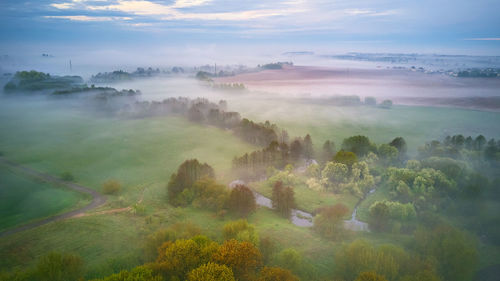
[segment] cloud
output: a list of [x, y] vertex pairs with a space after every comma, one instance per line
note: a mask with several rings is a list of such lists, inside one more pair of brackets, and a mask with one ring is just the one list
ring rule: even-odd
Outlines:
[[[161, 20], [211, 20], [234, 21], [241, 21], [269, 17], [282, 16], [303, 11], [305, 10], [291, 7], [301, 1], [285, 2], [285, 8], [267, 9], [259, 9], [241, 10], [222, 12], [184, 12], [180, 8], [192, 8], [206, 5], [212, 2], [211, 0], [177, 0], [171, 5], [165, 5], [150, 1], [144, 0], [119, 0], [107, 5], [96, 5], [91, 3], [96, 1], [82, 0], [72, 0], [72, 2], [61, 3], [55, 4], [51, 4], [52, 7], [63, 10], [80, 8], [91, 11], [109, 11], [126, 13], [133, 15], [158, 17]], [[275, 6], [280, 6], [278, 2]]]
[[344, 12], [345, 14], [355, 16], [387, 16], [399, 14], [397, 10], [389, 10], [378, 12], [372, 10], [366, 9], [345, 9]]
[[72, 16], [44, 16], [44, 18], [63, 19], [74, 21], [107, 21], [126, 20], [132, 20], [132, 18], [128, 17], [98, 17], [92, 16], [78, 15], [74, 15]]

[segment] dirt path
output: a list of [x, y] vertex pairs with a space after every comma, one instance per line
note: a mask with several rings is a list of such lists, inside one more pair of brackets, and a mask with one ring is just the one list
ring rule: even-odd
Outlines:
[[23, 231], [31, 229], [53, 222], [76, 216], [90, 210], [103, 205], [106, 201], [106, 197], [102, 195], [98, 192], [90, 188], [71, 182], [66, 182], [59, 178], [46, 173], [40, 172], [28, 167], [6, 159], [4, 157], [0, 157], [0, 163], [18, 170], [26, 174], [43, 180], [52, 183], [64, 186], [81, 193], [90, 195], [92, 199], [91, 203], [81, 208], [33, 222], [23, 225], [1, 232], [0, 233], [0, 237], [2, 237]]

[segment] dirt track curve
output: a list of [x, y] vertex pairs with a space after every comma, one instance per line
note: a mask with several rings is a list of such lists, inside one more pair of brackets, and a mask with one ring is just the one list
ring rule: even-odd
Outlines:
[[24, 173], [34, 177], [39, 178], [45, 181], [65, 186], [75, 191], [90, 195], [92, 199], [91, 203], [81, 208], [57, 215], [33, 222], [0, 232], [0, 237], [2, 237], [23, 231], [31, 229], [53, 222], [58, 221], [78, 215], [100, 206], [106, 202], [106, 197], [94, 190], [90, 188], [71, 182], [64, 181], [59, 178], [46, 173], [40, 172], [28, 167], [6, 159], [0, 156], [0, 164], [3, 164], [21, 171]]

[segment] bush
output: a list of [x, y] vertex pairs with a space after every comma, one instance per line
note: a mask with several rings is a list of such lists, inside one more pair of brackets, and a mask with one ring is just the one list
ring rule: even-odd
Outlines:
[[71, 172], [65, 171], [67, 172], [63, 172], [60, 176], [60, 178], [64, 181], [74, 181], [74, 177]]
[[105, 194], [109, 194], [111, 195], [116, 194], [120, 192], [122, 187], [120, 182], [119, 182], [116, 180], [108, 180], [102, 184], [102, 192]]

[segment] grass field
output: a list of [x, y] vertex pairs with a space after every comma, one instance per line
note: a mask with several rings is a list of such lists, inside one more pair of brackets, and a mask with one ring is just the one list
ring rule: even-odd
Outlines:
[[256, 96], [252, 101], [247, 100], [229, 99], [229, 108], [242, 112], [243, 116], [256, 120], [263, 121], [268, 120], [287, 130], [292, 137], [305, 136], [308, 132], [312, 137], [315, 147], [318, 151], [326, 140], [333, 140], [339, 150], [344, 138], [355, 135], [364, 135], [377, 144], [387, 143], [396, 137], [401, 136], [407, 141], [409, 153], [414, 155], [419, 147], [432, 140], [441, 139], [448, 135], [460, 134], [476, 136], [482, 134], [487, 138], [500, 138], [500, 132], [500, 112], [490, 112], [452, 108], [396, 105], [389, 109], [364, 106], [348, 106], [344, 107], [309, 103], [297, 101], [287, 101]]
[[57, 188], [47, 183], [28, 178], [21, 174], [15, 172], [6, 167], [0, 165], [0, 231], [34, 220], [42, 218], [58, 213], [89, 203], [89, 199], [73, 191], [62, 188]]
[[[258, 149], [241, 141], [228, 131], [193, 124], [183, 118], [163, 117], [140, 119], [123, 119], [95, 116], [84, 111], [40, 100], [28, 99], [24, 102], [0, 101], [0, 150], [6, 158], [54, 175], [67, 171], [73, 173], [76, 182], [99, 190], [102, 181], [113, 178], [123, 183], [124, 189], [120, 194], [108, 197], [108, 203], [99, 210], [128, 207], [144, 196], [145, 216], [135, 215], [129, 212], [86, 216], [53, 223], [0, 239], [0, 270], [33, 265], [36, 259], [50, 251], [71, 252], [81, 255], [85, 262], [89, 278], [103, 276], [119, 270], [141, 264], [142, 242], [149, 233], [177, 222], [191, 222], [200, 226], [209, 237], [220, 239], [222, 225], [232, 217], [220, 218], [209, 212], [192, 208], [174, 208], [166, 204], [166, 183], [179, 164], [189, 158], [196, 158], [213, 166], [220, 181], [227, 183], [233, 179], [230, 173], [231, 160], [234, 156]], [[500, 132], [499, 113], [455, 109], [395, 106], [390, 110], [366, 107], [337, 107], [289, 102], [279, 105], [263, 100], [251, 101], [243, 99], [238, 102], [229, 101], [229, 109], [241, 111], [243, 116], [260, 121], [268, 119], [289, 131], [291, 137], [310, 133], [317, 148], [327, 139], [333, 139], [339, 146], [343, 138], [358, 134], [366, 135], [376, 143], [388, 142], [396, 136], [404, 136], [411, 152], [415, 153], [417, 147], [431, 139], [457, 133], [497, 137]], [[297, 227], [268, 209], [260, 208], [248, 218], [257, 228], [261, 236], [269, 236], [280, 242], [280, 249], [294, 247], [313, 263], [321, 276], [331, 276], [334, 269], [333, 252], [342, 244], [324, 240], [311, 229]], [[310, 212], [321, 206], [342, 202], [352, 209], [358, 198], [314, 191], [299, 185], [294, 191], [299, 208]], [[45, 191], [37, 193], [24, 192], [33, 202], [43, 202], [60, 208], [48, 210], [47, 214], [59, 212], [79, 202], [71, 199], [75, 194], [43, 184]], [[377, 244], [390, 243], [405, 245], [412, 237], [402, 235], [367, 233], [351, 233], [345, 243], [361, 237]], [[358, 215], [361, 220], [365, 220], [370, 202], [384, 198], [385, 190], [379, 189], [360, 205]], [[24, 208], [13, 209], [9, 212], [22, 214], [15, 223], [31, 219]], [[270, 186], [256, 185], [256, 189], [268, 197], [271, 193]], [[148, 215], [154, 219], [152, 223], [147, 222]], [[32, 182], [22, 178], [17, 181]], [[0, 198], [2, 206], [6, 197]], [[58, 204], [52, 204], [50, 200], [56, 200]], [[8, 195], [19, 198], [19, 194]]]

